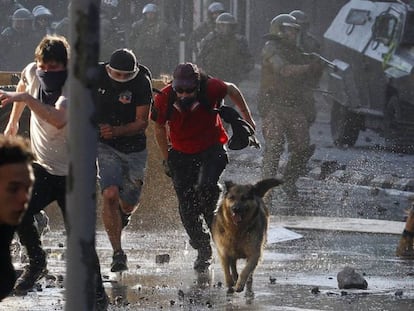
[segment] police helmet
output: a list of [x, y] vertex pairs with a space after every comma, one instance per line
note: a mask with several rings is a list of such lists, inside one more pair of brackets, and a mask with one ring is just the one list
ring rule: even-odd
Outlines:
[[208, 7], [208, 11], [210, 14], [219, 13], [224, 13], [225, 11], [223, 4], [220, 2], [212, 2]]
[[284, 38], [285, 36], [285, 29], [287, 28], [291, 28], [300, 30], [300, 25], [297, 21], [295, 17], [289, 14], [280, 14], [275, 17], [272, 20], [270, 24], [269, 33], [268, 35], [277, 36], [275, 37]]
[[36, 18], [42, 16], [49, 17], [50, 19], [53, 15], [50, 10], [42, 5], [38, 5], [33, 8], [32, 13], [35, 19]]
[[33, 15], [32, 14], [28, 9], [24, 8], [19, 8], [21, 9], [18, 9], [13, 13], [12, 18], [13, 21], [20, 20], [31, 20], [33, 19]]
[[218, 15], [219, 15], [225, 12], [225, 10], [223, 4], [220, 2], [212, 2], [208, 7], [207, 13], [209, 21], [214, 23]]
[[216, 26], [216, 32], [220, 34], [225, 35], [233, 34], [235, 31], [237, 26], [237, 22], [235, 18], [232, 14], [228, 13], [222, 13], [217, 17], [215, 22]]
[[156, 4], [150, 3], [149, 3], [145, 5], [142, 11], [142, 14], [151, 13], [156, 13], [158, 12], [158, 8]]
[[24, 8], [20, 8], [13, 13], [12, 18], [12, 28], [16, 31], [20, 33], [23, 33], [32, 29], [33, 23], [33, 17], [32, 13], [28, 10]]
[[291, 15], [296, 18], [297, 23], [301, 25], [305, 25], [309, 24], [309, 19], [307, 15], [301, 10], [293, 10], [293, 11], [289, 13]]
[[216, 19], [216, 24], [237, 24], [237, 22], [235, 18], [232, 14], [228, 13], [221, 13]]
[[119, 3], [118, 0], [102, 0], [101, 3], [104, 6], [115, 8], [117, 8]]

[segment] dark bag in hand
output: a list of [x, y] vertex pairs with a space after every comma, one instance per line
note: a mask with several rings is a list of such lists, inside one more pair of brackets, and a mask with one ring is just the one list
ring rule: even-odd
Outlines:
[[241, 117], [239, 113], [233, 108], [228, 106], [223, 105], [219, 108], [218, 112], [220, 116], [225, 122], [230, 124], [232, 129], [232, 136], [229, 140], [228, 145], [229, 149], [234, 150], [240, 150], [245, 148], [248, 146], [252, 146], [256, 148], [260, 148], [260, 144], [255, 135], [255, 131], [253, 127]]

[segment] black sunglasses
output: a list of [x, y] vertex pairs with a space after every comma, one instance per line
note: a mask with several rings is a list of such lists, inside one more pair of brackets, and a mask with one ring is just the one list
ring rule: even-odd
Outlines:
[[180, 94], [185, 93], [190, 94], [196, 91], [197, 87], [189, 88], [183, 88], [178, 87], [174, 88], [174, 90], [175, 92]]

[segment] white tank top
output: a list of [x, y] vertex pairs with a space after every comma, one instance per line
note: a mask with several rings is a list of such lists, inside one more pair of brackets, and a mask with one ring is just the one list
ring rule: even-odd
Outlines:
[[[50, 174], [61, 176], [66, 176], [68, 173], [68, 159], [67, 136], [67, 125], [60, 129], [58, 129], [40, 118], [33, 111], [31, 112], [30, 127], [31, 146], [36, 158], [36, 162], [43, 166]], [[39, 99], [39, 89], [40, 83], [36, 75], [36, 63], [30, 63], [23, 71], [23, 77], [25, 77], [26, 91], [34, 97]]]

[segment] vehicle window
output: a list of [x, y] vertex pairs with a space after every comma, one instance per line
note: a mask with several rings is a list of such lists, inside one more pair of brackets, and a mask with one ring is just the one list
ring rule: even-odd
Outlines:
[[364, 25], [369, 19], [370, 12], [366, 10], [355, 9], [351, 9], [347, 16], [345, 21], [347, 24], [356, 25]]
[[396, 17], [390, 14], [385, 13], [377, 17], [374, 25], [372, 30], [374, 39], [376, 41], [381, 42], [386, 45], [389, 45], [392, 41], [397, 30], [398, 25], [398, 21]]
[[414, 14], [408, 14], [407, 17], [405, 25], [403, 37], [401, 43], [401, 45], [414, 45]]

